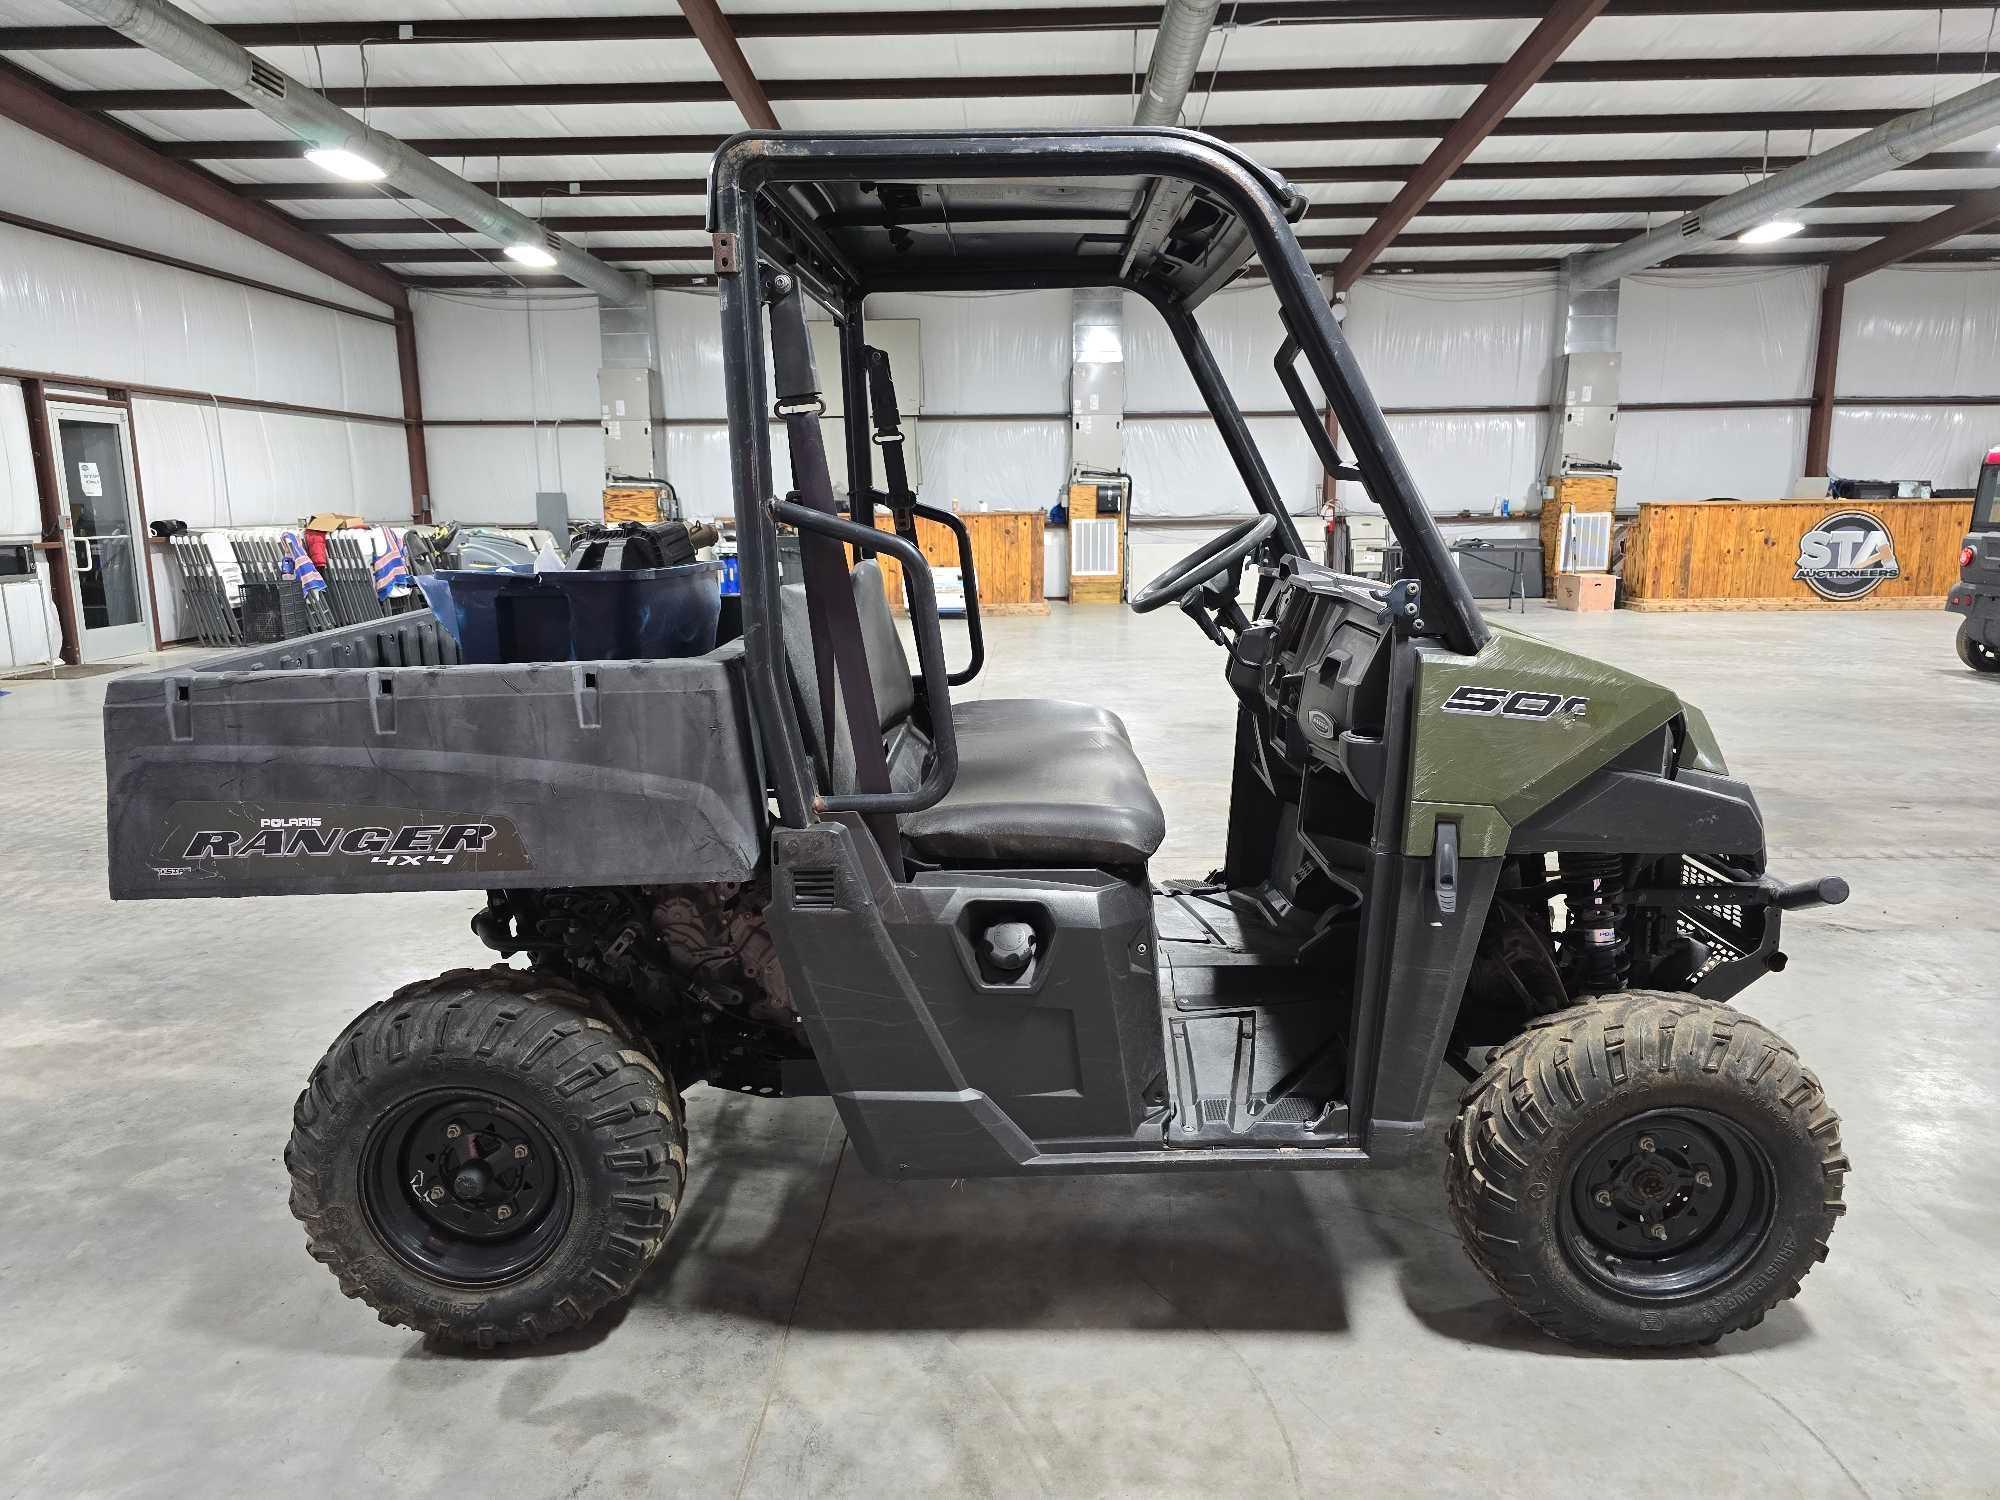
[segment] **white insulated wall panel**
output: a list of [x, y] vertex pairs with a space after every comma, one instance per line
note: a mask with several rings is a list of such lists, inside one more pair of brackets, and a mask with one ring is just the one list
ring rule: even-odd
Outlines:
[[1980, 266], [1892, 267], [1855, 281], [1846, 289], [1837, 393], [1842, 397], [2000, 395], [2000, 268]]
[[29, 431], [21, 386], [16, 382], [0, 380], [0, 538], [40, 538], [42, 531], [38, 494], [29, 445]]
[[0, 364], [100, 383], [122, 382], [387, 415], [401, 415], [401, 395], [391, 326], [202, 275], [0, 224]]
[[1385, 407], [1499, 406], [1544, 403], [1548, 398], [1557, 298], [1552, 277], [1529, 275], [1446, 277], [1365, 277], [1351, 292], [1343, 330], [1379, 403]]
[[1815, 266], [1783, 269], [1670, 273], [1629, 278], [1622, 283], [1619, 313], [1620, 403], [1804, 398], [1811, 395], [1822, 272]]
[[1863, 479], [1928, 479], [1938, 487], [1970, 488], [1975, 485], [1985, 453], [2000, 443], [2000, 408], [1986, 406], [1916, 407], [1837, 407], [1829, 442], [1829, 466], [1836, 476]]
[[393, 424], [350, 422], [296, 414], [264, 412], [181, 401], [134, 398], [133, 431], [148, 519], [183, 519], [191, 528], [294, 524], [315, 511], [359, 512], [373, 520], [401, 521], [411, 514], [407, 451], [402, 429]]
[[[79, 155], [11, 121], [0, 118], [0, 201], [15, 213], [90, 234], [366, 310], [385, 313], [388, 308], [337, 281]], [[46, 256], [64, 242], [38, 235], [38, 256]]]
[[1788, 496], [1801, 470], [1808, 413], [1803, 407], [1727, 411], [1627, 412], [1620, 415], [1617, 457], [1623, 468], [1618, 489], [1621, 506], [1652, 500], [1696, 500], [1708, 498], [1768, 499]]

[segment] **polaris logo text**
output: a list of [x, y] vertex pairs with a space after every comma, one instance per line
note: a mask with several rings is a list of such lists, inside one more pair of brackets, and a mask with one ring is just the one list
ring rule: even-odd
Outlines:
[[1580, 718], [1586, 715], [1589, 701], [1587, 697], [1536, 690], [1512, 690], [1503, 688], [1465, 685], [1455, 689], [1442, 706], [1445, 712], [1475, 715], [1490, 715], [1523, 720], [1548, 720], [1564, 716]]
[[498, 831], [492, 823], [474, 823], [405, 825], [401, 827], [326, 827], [318, 818], [262, 819], [258, 830], [249, 834], [237, 829], [204, 829], [192, 833], [182, 858], [186, 860], [259, 857], [278, 858], [335, 856], [445, 856], [483, 853]]

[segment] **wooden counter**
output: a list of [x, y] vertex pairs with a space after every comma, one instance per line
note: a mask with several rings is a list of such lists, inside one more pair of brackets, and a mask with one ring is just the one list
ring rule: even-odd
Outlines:
[[[1041, 511], [985, 511], [960, 514], [970, 536], [982, 612], [994, 614], [1048, 612], [1044, 594], [1044, 517]], [[917, 539], [925, 558], [935, 567], [956, 567], [959, 563], [957, 540], [950, 530], [940, 524], [918, 518]], [[883, 554], [879, 559], [890, 604], [899, 614], [906, 607], [901, 567], [894, 559]], [[892, 518], [886, 510], [878, 510], [874, 521], [879, 529], [893, 530]]]
[[[1716, 501], [1642, 502], [1627, 545], [1623, 571], [1625, 605], [1639, 610], [1937, 608], [1959, 575], [1959, 551], [1971, 518], [1970, 500], [1824, 500]], [[1894, 560], [1883, 559], [1866, 522], [1852, 521], [1821, 531], [1833, 518], [1856, 514], [1879, 521], [1889, 540]], [[1855, 597], [1830, 597], [1799, 576], [1802, 560], [1827, 592]], [[1840, 563], [1861, 564], [1842, 575]]]

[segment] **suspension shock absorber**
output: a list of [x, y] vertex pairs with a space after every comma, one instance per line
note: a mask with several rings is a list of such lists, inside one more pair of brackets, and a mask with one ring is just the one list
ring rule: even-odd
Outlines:
[[1601, 994], [1624, 989], [1629, 969], [1629, 942], [1626, 928], [1627, 912], [1623, 899], [1626, 887], [1625, 863], [1622, 855], [1576, 853], [1560, 855], [1560, 867], [1565, 886], [1575, 979], [1584, 993]]

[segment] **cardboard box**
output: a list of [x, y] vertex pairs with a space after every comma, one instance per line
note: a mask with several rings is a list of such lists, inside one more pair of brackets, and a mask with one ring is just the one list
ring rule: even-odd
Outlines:
[[1556, 575], [1552, 595], [1556, 608], [1577, 611], [1608, 611], [1615, 607], [1617, 580], [1608, 573], [1561, 573]]

